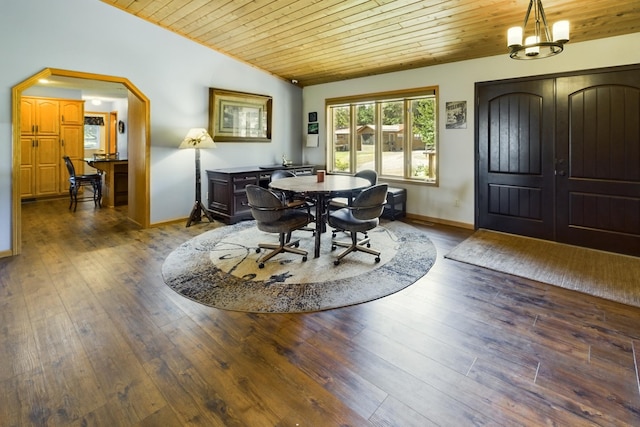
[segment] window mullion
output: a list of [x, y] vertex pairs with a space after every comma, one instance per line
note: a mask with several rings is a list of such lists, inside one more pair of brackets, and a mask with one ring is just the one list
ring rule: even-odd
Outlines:
[[403, 178], [410, 178], [411, 174], [411, 167], [413, 140], [413, 128], [412, 115], [410, 109], [411, 101], [408, 99], [404, 99], [403, 103], [404, 115], [404, 121], [405, 125], [403, 135], [404, 133], [404, 141], [403, 145], [404, 151]]
[[349, 154], [350, 164], [349, 169], [353, 175], [356, 170], [357, 144], [357, 106], [356, 104], [350, 104], [350, 156]]
[[378, 101], [375, 104], [375, 112], [374, 116], [375, 126], [375, 139], [374, 162], [375, 168], [378, 172], [382, 170], [382, 142], [383, 138], [382, 121], [382, 103]]

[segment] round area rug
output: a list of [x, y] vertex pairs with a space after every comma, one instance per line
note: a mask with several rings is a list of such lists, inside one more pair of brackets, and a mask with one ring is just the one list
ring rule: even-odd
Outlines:
[[[167, 257], [162, 267], [162, 273], [165, 283], [178, 293], [197, 302], [221, 309], [250, 312], [287, 313], [319, 311], [366, 302], [392, 294], [406, 288], [428, 272], [436, 258], [436, 249], [425, 233], [400, 221], [389, 221], [370, 231], [371, 247], [382, 252], [380, 262], [375, 264], [373, 255], [361, 252], [352, 253], [343, 258], [338, 266], [333, 265], [334, 258], [344, 249], [339, 247], [331, 252], [331, 232], [323, 233], [320, 258], [313, 258], [314, 238], [311, 232], [301, 230], [294, 232], [292, 239], [300, 239], [300, 248], [309, 251], [308, 261], [303, 262], [300, 255], [286, 253], [277, 255], [266, 262], [264, 269], [259, 269], [256, 260], [266, 252], [255, 253], [259, 243], [277, 243], [278, 235], [259, 231], [252, 220], [225, 226], [203, 233], [182, 244]], [[349, 241], [349, 235], [341, 232], [339, 239]]]

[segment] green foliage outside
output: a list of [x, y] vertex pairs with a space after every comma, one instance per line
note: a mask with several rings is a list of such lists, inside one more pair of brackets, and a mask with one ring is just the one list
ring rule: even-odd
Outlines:
[[[425, 149], [430, 150], [435, 149], [435, 142], [436, 138], [435, 125], [436, 115], [434, 98], [423, 98], [411, 101], [413, 128], [412, 130], [414, 135], [419, 135], [421, 140], [425, 142]], [[383, 104], [383, 125], [391, 125], [403, 123], [403, 102], [388, 102]], [[356, 114], [357, 126], [369, 125], [374, 124], [374, 103], [356, 105]], [[334, 122], [337, 129], [344, 129], [349, 127], [349, 107], [343, 107], [341, 108], [334, 108]]]
[[434, 150], [436, 141], [435, 122], [436, 118], [435, 109], [435, 99], [431, 98], [423, 99], [411, 101], [413, 122], [413, 130], [414, 134], [419, 135], [421, 139], [425, 144], [425, 149], [430, 150]]
[[[409, 104], [412, 126], [412, 135], [407, 135], [412, 139], [418, 136], [424, 144], [424, 150], [412, 150], [412, 155], [410, 176], [417, 177], [430, 177], [429, 166], [425, 160], [425, 156], [434, 155], [436, 147], [436, 100], [432, 97], [411, 100]], [[350, 150], [342, 151], [335, 150], [334, 155], [334, 166], [336, 171], [350, 172], [350, 156], [354, 153], [357, 157], [355, 164], [362, 165], [373, 161], [373, 152], [359, 150], [352, 154]], [[404, 101], [399, 101], [382, 102], [382, 125], [395, 125], [404, 123]], [[357, 126], [375, 125], [375, 102], [355, 104], [356, 122]], [[350, 106], [332, 107], [335, 130], [348, 129], [350, 125]], [[393, 174], [403, 175], [402, 170], [393, 171]], [[382, 156], [391, 154], [387, 153]]]

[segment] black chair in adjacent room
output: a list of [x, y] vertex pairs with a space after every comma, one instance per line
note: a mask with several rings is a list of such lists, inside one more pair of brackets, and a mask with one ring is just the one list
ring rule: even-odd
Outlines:
[[340, 253], [334, 262], [337, 266], [342, 259], [351, 252], [360, 251], [375, 255], [375, 262], [380, 262], [380, 252], [370, 248], [370, 239], [367, 234], [363, 239], [358, 240], [358, 232], [364, 233], [377, 227], [379, 223], [379, 218], [383, 212], [386, 201], [386, 196], [388, 188], [388, 184], [377, 184], [361, 191], [352, 202], [351, 205], [329, 213], [328, 220], [329, 225], [339, 230], [343, 230], [349, 233], [351, 238], [351, 242], [343, 242], [332, 238], [332, 251], [338, 246], [346, 247], [347, 249]]
[[76, 211], [78, 199], [78, 193], [81, 187], [90, 187], [92, 192], [91, 196], [84, 197], [79, 200], [93, 200], [96, 207], [101, 207], [102, 189], [102, 174], [95, 174], [77, 175], [72, 160], [67, 156], [63, 156], [63, 158], [69, 174], [69, 180], [70, 184], [69, 189], [70, 201], [69, 210], [73, 207], [73, 211]]
[[272, 249], [267, 253], [258, 259], [259, 268], [263, 268], [266, 261], [278, 254], [286, 252], [302, 255], [302, 261], [307, 261], [307, 251], [298, 248], [299, 240], [290, 240], [291, 233], [307, 225], [315, 219], [307, 210], [289, 206], [281, 200], [278, 194], [270, 190], [250, 183], [245, 187], [249, 205], [252, 215], [256, 221], [258, 229], [265, 232], [279, 234], [279, 244], [260, 243], [256, 253], [263, 249]]

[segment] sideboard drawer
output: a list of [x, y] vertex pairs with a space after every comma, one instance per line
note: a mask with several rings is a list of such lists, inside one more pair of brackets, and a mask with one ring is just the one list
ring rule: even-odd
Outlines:
[[233, 187], [233, 191], [236, 192], [240, 191], [244, 192], [246, 185], [252, 184], [256, 185], [258, 182], [258, 176], [255, 174], [251, 175], [241, 174], [243, 175], [233, 176], [232, 179]]
[[[245, 188], [248, 184], [260, 185], [267, 188], [272, 171], [282, 167], [247, 167], [207, 170], [208, 190], [207, 208], [210, 213], [228, 224], [232, 224], [242, 220], [252, 219]], [[298, 165], [292, 168], [296, 174], [312, 174], [315, 167], [311, 165]]]

